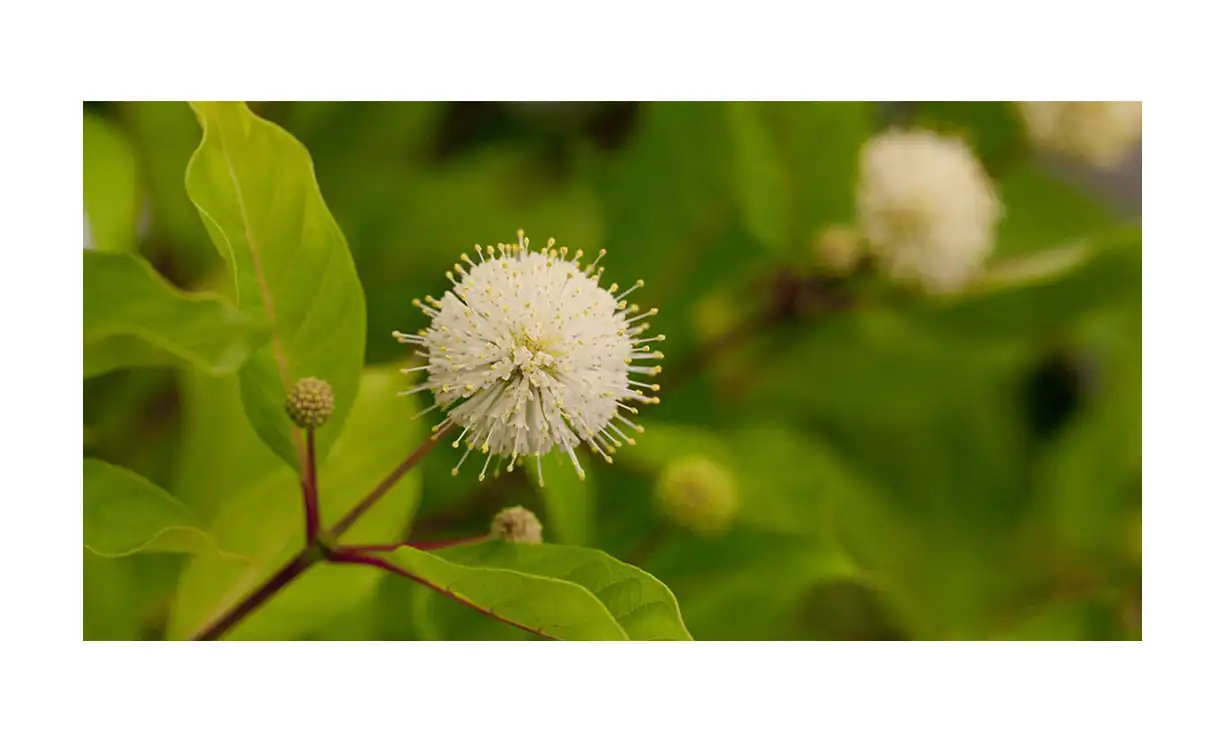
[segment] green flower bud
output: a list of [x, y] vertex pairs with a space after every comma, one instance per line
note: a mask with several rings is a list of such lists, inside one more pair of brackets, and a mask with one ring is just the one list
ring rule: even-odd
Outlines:
[[531, 511], [520, 506], [503, 509], [494, 517], [491, 527], [491, 536], [512, 542], [536, 544], [542, 542], [542, 526], [539, 520]]
[[288, 416], [297, 427], [305, 429], [316, 429], [328, 420], [333, 410], [334, 400], [332, 389], [327, 382], [312, 377], [299, 380], [288, 395], [285, 408]]
[[662, 514], [675, 523], [698, 534], [709, 537], [719, 535], [726, 531], [738, 512], [739, 500], [735, 481], [732, 474], [723, 466], [704, 457], [686, 457], [672, 462], [661, 471], [656, 488], [656, 503]]
[[813, 248], [814, 263], [831, 275], [844, 276], [854, 271], [863, 256], [863, 252], [860, 234], [854, 229], [843, 226], [829, 226], [815, 238]]

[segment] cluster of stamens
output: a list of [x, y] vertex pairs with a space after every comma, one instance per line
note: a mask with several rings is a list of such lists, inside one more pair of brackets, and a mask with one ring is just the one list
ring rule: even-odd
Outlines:
[[533, 250], [521, 230], [516, 243], [474, 247], [477, 261], [464, 254], [446, 275], [452, 286], [439, 300], [430, 296], [412, 302], [432, 321], [430, 327], [417, 334], [393, 333], [400, 342], [413, 345], [425, 364], [403, 369], [404, 373], [426, 372], [426, 380], [401, 394], [432, 391], [435, 403], [421, 413], [440, 408], [447, 418], [432, 429], [437, 436], [456, 426], [462, 429], [453, 447], [467, 446], [453, 474], [476, 449], [486, 456], [479, 478], [484, 480], [493, 457], [512, 471], [521, 457], [535, 456], [541, 481], [541, 456], [558, 447], [570, 459], [582, 480], [585, 476], [575, 451], [583, 443], [609, 463], [617, 447], [636, 443], [631, 434], [645, 431], [633, 418], [640, 404], [658, 403], [659, 384], [629, 375], [656, 376], [662, 367], [640, 363], [664, 357], [650, 345], [665, 339], [664, 335], [644, 336], [657, 309], [643, 310], [625, 298], [644, 284], [642, 280], [621, 291], [617, 283], [601, 288], [603, 249], [592, 262], [582, 267], [583, 250], [570, 251], [549, 239], [545, 249]]

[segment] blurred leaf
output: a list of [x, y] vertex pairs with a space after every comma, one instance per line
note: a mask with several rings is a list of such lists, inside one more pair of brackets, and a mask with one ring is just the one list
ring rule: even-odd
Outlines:
[[684, 620], [697, 640], [794, 639], [794, 622], [808, 590], [825, 581], [859, 577], [859, 570], [844, 553], [815, 540], [738, 529], [717, 540], [705, 540], [671, 532], [658, 550], [648, 560], [649, 569], [667, 583], [680, 600]]
[[181, 373], [179, 382], [182, 409], [181, 418], [182, 439], [173, 486], [176, 496], [189, 505], [209, 522], [228, 499], [283, 467], [283, 462], [261, 442], [245, 415], [241, 402], [239, 382], [236, 376], [212, 377], [187, 369]]
[[544, 485], [540, 485], [536, 466], [528, 460], [522, 466], [531, 483], [544, 503], [544, 539], [568, 545], [589, 545], [592, 539], [593, 514], [596, 506], [594, 479], [587, 455], [581, 452], [577, 455], [586, 474], [584, 481], [579, 478], [574, 467], [558, 454], [545, 455], [541, 459]]
[[85, 213], [88, 219], [87, 225], [95, 248], [102, 251], [134, 251], [136, 247], [136, 228], [140, 210], [141, 192], [134, 153], [126, 135], [105, 118], [86, 112], [83, 119], [83, 172]]
[[668, 588], [654, 577], [634, 566], [621, 562], [598, 550], [551, 544], [520, 544], [492, 540], [482, 543], [452, 547], [436, 551], [437, 555], [453, 563], [484, 568], [494, 568], [546, 577], [579, 584], [587, 589], [602, 603], [631, 640], [689, 640], [677, 603]]
[[1089, 237], [1099, 230], [1113, 228], [1117, 222], [1115, 215], [1099, 200], [1062, 180], [1032, 162], [1012, 169], [998, 181], [999, 195], [1006, 211], [996, 233], [996, 260], [1006, 257], [1065, 244]]
[[854, 194], [860, 149], [873, 130], [872, 104], [851, 102], [813, 103], [751, 103], [737, 102], [726, 104], [734, 158], [733, 184], [750, 233], [777, 254], [792, 256], [806, 249], [817, 232], [829, 225], [850, 222], [854, 216]]
[[1020, 345], [954, 341], [932, 333], [893, 311], [861, 310], [851, 314], [827, 317], [819, 324], [777, 338], [772, 352], [738, 383], [745, 386], [739, 403], [769, 410], [783, 419], [806, 420], [812, 417], [850, 421], [879, 420], [921, 416], [946, 408], [969, 405], [1010, 381], [1029, 364], [1031, 349]]
[[293, 468], [300, 468], [302, 441], [282, 409], [287, 390], [301, 377], [314, 376], [331, 383], [336, 404], [329, 422], [318, 433], [318, 459], [322, 459], [338, 437], [356, 395], [364, 356], [365, 312], [363, 292], [343, 235], [323, 202], [307, 150], [282, 129], [253, 115], [243, 103], [194, 103], [193, 107], [205, 134], [187, 169], [187, 189], [218, 249], [226, 259], [235, 284], [235, 298], [240, 309], [271, 324], [272, 340], [241, 369], [242, 399], [251, 423], [265, 443]]
[[1036, 252], [995, 265], [979, 283], [961, 295], [933, 300], [916, 313], [930, 327], [962, 336], [988, 339], [1045, 336], [1099, 311], [1138, 304], [1142, 293], [1142, 261], [1141, 234], [1139, 230], [1124, 229], [1099, 234], [1092, 238], [1056, 249]]
[[555, 639], [570, 640], [628, 640], [628, 636], [604, 605], [586, 588], [571, 582], [498, 568], [472, 567], [452, 563], [436, 554], [403, 546], [388, 554], [386, 559], [410, 573], [431, 583], [452, 596], [485, 612], [492, 613], [503, 619]]
[[257, 321], [242, 314], [218, 296], [183, 293], [168, 283], [142, 258], [136, 255], [87, 252], [83, 254], [84, 266], [83, 302], [84, 364], [85, 378], [123, 367], [168, 363], [175, 358], [186, 360], [204, 372], [220, 375], [236, 371], [266, 339], [268, 330]]
[[652, 103], [641, 106], [638, 128], [630, 145], [607, 164], [595, 169], [594, 176], [605, 207], [607, 259], [632, 273], [614, 278], [624, 285], [637, 276], [650, 283], [648, 299], [666, 306], [667, 311], [679, 308], [665, 299], [687, 279], [689, 269], [730, 221], [733, 205], [733, 194], [729, 172], [731, 149], [725, 103]]
[[826, 532], [829, 521], [829, 503], [838, 498], [859, 495], [864, 484], [848, 471], [829, 449], [819, 445], [812, 439], [780, 426], [756, 424], [718, 433], [700, 427], [669, 425], [653, 422], [635, 446], [622, 448], [618, 457], [624, 465], [657, 474], [670, 462], [689, 456], [701, 456], [726, 466], [736, 481], [741, 504], [736, 518], [743, 526], [777, 533], [792, 534]]
[[1028, 155], [1024, 126], [1016, 106], [1010, 102], [950, 101], [918, 102], [916, 112], [916, 122], [921, 126], [943, 134], [959, 136], [970, 145], [986, 169], [994, 176], [1001, 176]]
[[85, 549], [83, 553], [83, 639], [87, 641], [100, 640], [122, 640], [127, 641], [139, 639], [142, 626], [140, 620], [140, 606], [137, 598], [138, 584], [132, 558], [117, 559], [99, 556]]
[[[183, 573], [169, 628], [170, 638], [184, 638], [207, 626], [261, 583], [305, 545], [304, 520], [299, 481], [289, 470], [282, 470], [228, 499], [211, 528], [227, 547], [252, 555], [253, 561], [245, 565], [196, 557]], [[366, 371], [348, 426], [331, 456], [319, 469], [320, 506], [324, 523], [335, 521], [361, 499], [423, 439], [419, 422], [409, 422], [414, 406], [408, 400], [394, 397], [398, 374], [390, 368]], [[234, 639], [291, 639], [320, 628], [372, 598], [383, 573], [375, 569], [322, 563], [315, 566], [235, 628], [228, 636]], [[343, 537], [344, 542], [382, 542], [394, 539], [412, 518], [420, 495], [418, 469], [408, 474]]]
[[166, 552], [216, 554], [218, 548], [215, 538], [203, 529], [195, 516], [186, 506], [152, 483], [130, 471], [99, 460], [87, 459], [83, 462], [84, 496], [84, 547], [92, 553], [105, 557], [121, 557], [140, 552]]
[[187, 196], [184, 178], [189, 159], [199, 143], [199, 125], [188, 104], [180, 101], [134, 101], [119, 103], [120, 115], [132, 134], [142, 176], [148, 182], [148, 195], [151, 208], [151, 229], [155, 237], [152, 245], [147, 245], [170, 257], [167, 261], [175, 267], [175, 276], [184, 276], [186, 281], [177, 283], [193, 285], [197, 279], [224, 267], [217, 249], [213, 247], [196, 209]]

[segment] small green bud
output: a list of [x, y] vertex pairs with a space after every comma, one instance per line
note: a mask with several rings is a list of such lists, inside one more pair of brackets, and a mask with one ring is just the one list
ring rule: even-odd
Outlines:
[[685, 457], [672, 462], [661, 471], [655, 492], [657, 505], [662, 514], [675, 523], [698, 534], [710, 537], [719, 535], [726, 531], [736, 515], [739, 501], [735, 480], [725, 467], [704, 457]]
[[861, 235], [855, 229], [845, 226], [835, 225], [827, 228], [815, 237], [813, 248], [814, 263], [831, 275], [844, 276], [853, 272], [864, 255]]
[[285, 408], [288, 416], [297, 427], [305, 429], [317, 429], [329, 419], [334, 407], [334, 398], [330, 385], [325, 381], [310, 377], [299, 380], [288, 395]]
[[512, 542], [536, 544], [542, 542], [542, 526], [539, 520], [531, 511], [520, 506], [502, 509], [494, 518], [491, 527], [491, 536]]

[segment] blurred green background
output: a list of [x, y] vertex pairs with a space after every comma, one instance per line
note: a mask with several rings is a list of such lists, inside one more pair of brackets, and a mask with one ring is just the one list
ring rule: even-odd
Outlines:
[[[520, 503], [539, 513], [547, 540], [595, 547], [647, 569], [672, 589], [695, 639], [1141, 639], [1141, 247], [1138, 204], [1103, 199], [1090, 180], [1031, 153], [1011, 104], [731, 103], [318, 103], [250, 103], [255, 113], [284, 127], [309, 149], [325, 201], [345, 234], [367, 297], [367, 365], [390, 368], [408, 361], [391, 330], [417, 331], [424, 321], [409, 301], [449, 287], [443, 272], [472, 244], [512, 240], [519, 227], [540, 244], [549, 236], [588, 253], [605, 247], [608, 280], [647, 282], [633, 298], [662, 311], [652, 324], [668, 337], [660, 403], [640, 414], [647, 431], [610, 466], [590, 460], [585, 484], [550, 459], [545, 489], [519, 470], [479, 485], [476, 469], [448, 475], [458, 452], [442, 444], [425, 462], [403, 539], [436, 540], [480, 534], [501, 507]], [[872, 134], [893, 123], [913, 123], [966, 137], [985, 164], [1007, 208], [992, 263], [1028, 265], [1072, 245], [1086, 248], [1069, 266], [954, 298], [929, 298], [888, 288], [866, 275], [840, 279], [819, 269], [814, 245], [825, 227], [852, 223], [859, 147]], [[84, 454], [130, 468], [182, 499], [210, 523], [233, 518], [230, 501], [252, 507], [285, 467], [257, 438], [243, 414], [234, 377], [208, 377], [185, 365], [120, 369], [84, 380]], [[174, 284], [188, 290], [225, 290], [225, 267], [184, 190], [184, 171], [201, 128], [185, 103], [86, 103], [84, 109], [86, 248], [138, 251]], [[526, 639], [530, 637], [399, 580], [370, 573], [358, 594], [335, 584], [331, 607], [269, 614], [256, 636], [289, 639]], [[84, 638], [153, 639], [164, 636], [188, 555], [150, 554], [110, 559], [84, 553]], [[710, 536], [687, 531], [660, 515], [653, 494], [662, 468], [689, 453], [722, 462], [735, 480], [741, 507], [727, 532]], [[348, 428], [352, 435], [422, 437], [414, 406], [394, 394], [406, 381], [391, 379], [376, 406], [377, 422]], [[274, 527], [274, 517], [261, 513], [246, 528]]]

